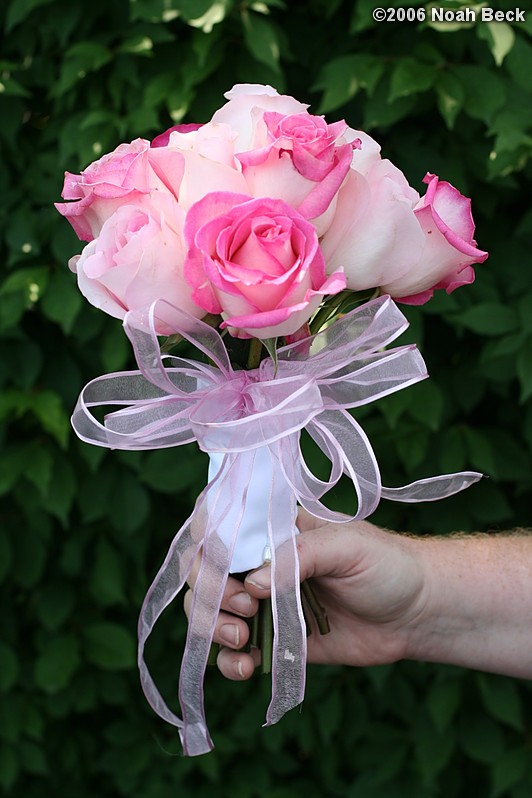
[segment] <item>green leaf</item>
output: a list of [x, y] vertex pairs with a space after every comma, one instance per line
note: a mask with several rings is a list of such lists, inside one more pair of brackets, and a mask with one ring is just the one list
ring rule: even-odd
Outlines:
[[274, 24], [263, 16], [246, 10], [242, 15], [242, 19], [244, 32], [244, 39], [247, 49], [255, 59], [269, 67], [277, 73], [280, 73], [280, 44], [278, 34]]
[[461, 83], [451, 74], [447, 72], [440, 73], [435, 82], [435, 86], [439, 110], [449, 129], [453, 128], [456, 118], [463, 106], [465, 97], [465, 93]]
[[473, 467], [486, 474], [492, 476], [497, 476], [497, 470], [496, 455], [487, 434], [481, 431], [468, 427], [464, 427], [463, 432], [467, 450], [468, 459]]
[[37, 686], [46, 691], [52, 693], [61, 690], [70, 682], [73, 675], [77, 669], [80, 661], [78, 640], [72, 634], [65, 634], [52, 639], [37, 660], [35, 666], [35, 679]]
[[515, 312], [512, 308], [493, 302], [482, 302], [467, 309], [461, 312], [457, 319], [459, 323], [476, 333], [489, 336], [497, 336], [515, 331], [517, 327], [517, 320]]
[[47, 494], [52, 477], [53, 469], [53, 457], [49, 450], [43, 447], [31, 447], [31, 454], [28, 458], [24, 473], [25, 478], [31, 482], [40, 492], [44, 496]]
[[432, 87], [438, 73], [434, 66], [419, 62], [411, 58], [404, 58], [397, 63], [391, 77], [389, 99], [391, 103], [395, 100], [425, 91]]
[[[475, 503], [471, 508], [471, 512], [477, 523], [481, 524], [482, 528], [487, 528], [499, 523], [507, 523], [513, 514], [513, 510], [511, 506], [499, 486], [487, 480], [484, 480], [474, 486], [475, 495], [476, 499]], [[497, 459], [497, 472], [500, 473], [500, 466], [499, 459]]]
[[415, 95], [404, 96], [394, 101], [389, 100], [387, 82], [384, 80], [378, 84], [374, 93], [367, 101], [365, 105], [363, 128], [369, 130], [378, 127], [388, 127], [408, 116], [416, 105], [417, 99]]
[[443, 732], [449, 725], [456, 713], [460, 704], [462, 693], [462, 684], [460, 679], [454, 678], [435, 682], [431, 687], [427, 695], [425, 703], [430, 716], [436, 728], [439, 732]]
[[114, 527], [121, 532], [130, 533], [139, 529], [146, 520], [150, 506], [149, 498], [145, 489], [133, 474], [122, 471], [118, 477], [111, 502], [109, 518]]
[[83, 298], [77, 287], [74, 276], [66, 270], [59, 270], [53, 273], [47, 290], [41, 304], [42, 309], [47, 318], [59, 324], [67, 336], [72, 330], [83, 303]]
[[274, 364], [274, 376], [276, 375], [278, 366], [277, 345], [278, 338], [262, 339], [262, 342]]
[[48, 774], [49, 770], [44, 751], [41, 747], [31, 742], [24, 741], [21, 747], [21, 758], [22, 768], [33, 775], [44, 776]]
[[0, 296], [13, 293], [21, 292], [27, 303], [34, 303], [45, 290], [48, 282], [49, 274], [47, 269], [40, 267], [27, 267], [20, 268], [9, 274], [0, 287]]
[[319, 73], [318, 78], [313, 88], [324, 92], [319, 108], [319, 113], [327, 113], [343, 105], [353, 98], [362, 87], [371, 95], [384, 72], [384, 64], [382, 60], [372, 55], [357, 54], [338, 57], [324, 64]]
[[515, 42], [515, 34], [513, 29], [509, 24], [502, 22], [488, 22], [477, 25], [476, 30], [478, 36], [487, 42], [497, 66], [501, 66], [505, 58], [512, 49]]
[[508, 789], [518, 784], [528, 770], [530, 765], [530, 753], [525, 747], [504, 752], [493, 764], [492, 769], [492, 791], [491, 795], [495, 798], [500, 795], [507, 794]]
[[415, 747], [416, 751], [417, 765], [423, 776], [425, 783], [432, 784], [435, 778], [448, 763], [456, 744], [455, 732], [453, 727], [447, 726], [444, 731], [439, 731], [422, 715], [416, 726]]
[[51, 4], [55, 0], [12, 0], [8, 7], [8, 10], [6, 18], [6, 32], [8, 33], [18, 24], [27, 18], [38, 7]]
[[517, 37], [514, 44], [505, 61], [505, 68], [514, 82], [528, 93], [530, 92], [530, 76], [532, 68], [532, 44], [523, 37]]
[[443, 432], [443, 442], [439, 449], [439, 468], [445, 473], [450, 473], [456, 471], [464, 470], [467, 464], [465, 440], [463, 428], [455, 426]]
[[1, 585], [6, 576], [10, 572], [12, 561], [12, 549], [10, 541], [7, 534], [7, 529], [1, 530], [0, 528], [0, 583]]
[[[147, 453], [140, 475], [141, 481], [158, 492], [175, 494], [180, 491], [188, 489], [197, 484], [205, 483], [207, 474], [207, 458], [200, 452], [188, 447], [185, 454], [180, 457], [176, 456], [176, 450], [172, 448], [164, 449]], [[183, 461], [182, 457], [186, 457], [186, 468], [183, 468]]]
[[517, 373], [521, 388], [520, 400], [523, 404], [532, 394], [532, 338], [528, 338], [521, 348], [517, 356], [516, 365]]
[[523, 729], [522, 707], [518, 689], [514, 681], [506, 677], [484, 674], [477, 674], [477, 680], [484, 705], [488, 711], [494, 718], [519, 731]]
[[126, 599], [124, 589], [125, 573], [123, 564], [115, 548], [106, 540], [102, 538], [97, 545], [94, 565], [90, 580], [90, 589], [96, 601], [104, 606], [108, 606], [125, 603]]
[[429, 442], [429, 434], [427, 430], [423, 429], [407, 429], [405, 424], [397, 432], [395, 441], [400, 459], [409, 473], [413, 471], [424, 459], [427, 453]]
[[4, 744], [0, 748], [0, 784], [6, 791], [10, 791], [17, 780], [19, 769], [19, 763], [18, 758], [14, 750], [10, 747]]
[[100, 351], [103, 366], [107, 372], [118, 371], [125, 367], [131, 352], [131, 347], [128, 340], [124, 334], [122, 329], [113, 325], [103, 336]]
[[414, 386], [407, 392], [409, 397], [409, 413], [412, 417], [431, 430], [435, 432], [439, 429], [443, 415], [444, 409], [444, 400], [441, 391], [435, 382], [429, 380], [426, 380]]
[[88, 73], [98, 70], [112, 59], [112, 53], [108, 48], [96, 41], [89, 41], [75, 43], [66, 53], [63, 60], [59, 79], [51, 91], [52, 97], [61, 97], [79, 81], [84, 79]]
[[208, 34], [212, 31], [213, 27], [223, 21], [231, 5], [231, 0], [191, 0], [180, 0], [179, 5], [182, 16], [189, 25], [203, 31], [203, 33]]
[[99, 667], [108, 670], [119, 670], [131, 668], [135, 662], [135, 643], [130, 633], [122, 627], [114, 623], [106, 622], [97, 622], [87, 626], [83, 633], [86, 655], [88, 660]]
[[34, 588], [37, 583], [41, 580], [46, 563], [47, 550], [42, 539], [32, 530], [26, 529], [24, 535], [13, 538], [14, 559], [12, 573], [14, 579], [17, 584], [27, 590]]
[[464, 715], [461, 720], [459, 739], [462, 748], [471, 759], [486, 764], [491, 764], [501, 756], [505, 746], [503, 734], [499, 726], [489, 718], [471, 712], [468, 716]]
[[14, 651], [7, 645], [0, 642], [0, 692], [8, 692], [14, 685], [18, 679], [19, 667], [17, 657]]
[[501, 108], [505, 102], [507, 96], [505, 83], [498, 75], [484, 67], [473, 65], [460, 65], [452, 68], [451, 72], [461, 84], [465, 92], [464, 110], [469, 116], [489, 123], [497, 110]]
[[54, 459], [54, 468], [53, 475], [47, 495], [44, 501], [44, 506], [50, 513], [58, 518], [66, 528], [68, 524], [68, 515], [76, 494], [76, 480], [75, 475], [68, 460], [64, 457], [57, 453]]
[[45, 585], [40, 593], [36, 612], [37, 616], [45, 627], [51, 631], [56, 631], [71, 616], [75, 602], [75, 597], [74, 592], [69, 582], [56, 580]]
[[[32, 396], [31, 407], [46, 432], [53, 436], [62, 448], [66, 448], [67, 443], [70, 433], [70, 426], [69, 419], [64, 407], [61, 397], [51, 391], [44, 390], [38, 392]], [[48, 467], [44, 462], [42, 467]]]

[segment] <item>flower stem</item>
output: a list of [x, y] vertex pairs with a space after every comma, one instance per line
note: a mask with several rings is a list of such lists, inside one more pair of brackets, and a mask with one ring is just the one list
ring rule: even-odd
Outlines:
[[247, 369], [254, 369], [259, 367], [261, 358], [262, 350], [263, 345], [261, 340], [256, 338], [251, 338], [248, 352]]
[[273, 623], [271, 598], [261, 599], [260, 608], [261, 620], [261, 632], [260, 636], [261, 652], [261, 674], [267, 674], [271, 673], [273, 652]]
[[301, 592], [316, 622], [319, 631], [322, 636], [330, 632], [330, 628], [327, 615], [325, 610], [319, 602], [309, 580], [305, 580], [301, 585]]
[[207, 662], [208, 666], [215, 666], [217, 661], [217, 657], [219, 652], [220, 646], [216, 643], [213, 642], [210, 647], [208, 658]]

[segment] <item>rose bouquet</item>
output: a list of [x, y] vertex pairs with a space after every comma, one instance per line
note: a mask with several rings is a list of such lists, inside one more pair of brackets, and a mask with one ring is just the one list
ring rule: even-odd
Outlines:
[[[69, 263], [87, 300], [123, 322], [140, 368], [96, 378], [83, 389], [73, 415], [73, 428], [84, 441], [111, 448], [146, 449], [176, 446], [194, 441], [210, 455], [209, 480], [191, 515], [176, 536], [143, 605], [139, 625], [139, 668], [146, 697], [159, 715], [178, 727], [186, 754], [200, 754], [212, 748], [203, 710], [203, 679], [226, 578], [272, 560], [272, 652], [262, 658], [271, 661], [273, 689], [266, 723], [273, 723], [304, 698], [306, 636], [295, 543], [297, 502], [321, 518], [343, 522], [371, 515], [381, 498], [409, 502], [440, 499], [468, 486], [481, 475], [470, 472], [432, 477], [401, 488], [384, 488], [369, 440], [349, 410], [427, 377], [422, 357], [413, 345], [385, 349], [408, 325], [393, 300], [419, 305], [429, 300], [436, 288], [451, 290], [474, 280], [473, 266], [488, 256], [476, 247], [470, 201], [436, 175], [426, 175], [427, 191], [422, 199], [367, 134], [310, 114], [305, 105], [266, 86], [243, 85], [228, 92], [228, 102], [204, 125], [177, 125], [150, 142], [142, 139], [121, 145], [77, 175], [66, 173], [60, 210], [86, 245]], [[180, 676], [181, 719], [168, 708], [148, 672], [143, 658], [144, 644], [160, 614], [186, 582], [195, 558], [200, 558]], [[358, 504], [351, 518], [333, 512], [320, 501], [344, 474], [352, 481]], [[303, 428], [331, 461], [330, 478], [320, 481], [307, 466], [299, 444]], [[196, 361], [171, 354], [182, 338], [198, 348]], [[100, 423], [91, 412], [92, 406], [120, 405]]]

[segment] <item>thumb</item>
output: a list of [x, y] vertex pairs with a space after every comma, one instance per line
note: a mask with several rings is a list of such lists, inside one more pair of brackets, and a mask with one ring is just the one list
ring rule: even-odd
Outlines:
[[[336, 551], [337, 547], [336, 540], [325, 526], [320, 529], [311, 529], [296, 536], [296, 543], [300, 574], [300, 581], [304, 581], [311, 576], [318, 576], [330, 573], [337, 563], [338, 556], [342, 557], [342, 553]], [[272, 574], [271, 563], [268, 562], [248, 574], [245, 580], [245, 586], [250, 595], [260, 598], [267, 598], [271, 593], [271, 584]], [[291, 542], [284, 545], [292, 545]]]
[[246, 576], [245, 583], [246, 590], [252, 595], [260, 599], [268, 597], [271, 593], [271, 563], [266, 563], [254, 571], [252, 571]]

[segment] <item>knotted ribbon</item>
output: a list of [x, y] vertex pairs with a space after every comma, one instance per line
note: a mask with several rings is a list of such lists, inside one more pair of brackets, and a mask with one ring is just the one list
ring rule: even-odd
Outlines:
[[[365, 518], [375, 510], [381, 497], [402, 502], [433, 501], [456, 493], [481, 478], [479, 473], [465, 472], [424, 479], [400, 488], [383, 488], [375, 455], [362, 428], [348, 411], [426, 378], [424, 361], [414, 345], [384, 350], [409, 324], [389, 297], [380, 297], [355, 309], [318, 334], [278, 350], [277, 364], [267, 357], [254, 371], [234, 370], [221, 336], [211, 327], [160, 299], [144, 310], [128, 312], [123, 323], [134, 350], [139, 370], [105, 375], [90, 382], [81, 393], [71, 421], [80, 439], [103, 447], [136, 450], [178, 446], [195, 440], [203, 451], [220, 453], [221, 465], [198, 498], [193, 512], [174, 538], [164, 562], [146, 596], [139, 619], [139, 665], [141, 682], [149, 703], [161, 717], [178, 728], [185, 754], [197, 755], [212, 749], [203, 706], [203, 678], [224, 590], [245, 512], [249, 479], [258, 452], [267, 453], [272, 463], [270, 483], [263, 486], [269, 497], [266, 525], [272, 565], [272, 608], [274, 632], [271, 701], [266, 714], [266, 726], [274, 723], [303, 700], [305, 683], [306, 635], [300, 595], [298, 561], [295, 544], [297, 503], [324, 520], [342, 522]], [[144, 645], [160, 615], [185, 584], [197, 555], [202, 558], [195, 584], [179, 681], [182, 720], [170, 710], [155, 685], [144, 661]], [[161, 354], [156, 331], [163, 326], [183, 336], [208, 358], [209, 364]], [[359, 505], [351, 517], [330, 510], [320, 500], [345, 474], [352, 481]], [[300, 447], [300, 434], [304, 427], [331, 462], [330, 479], [320, 480], [309, 470]], [[90, 408], [107, 405], [123, 406], [105, 417], [103, 425], [92, 414]], [[232, 530], [222, 537], [220, 529]]]

